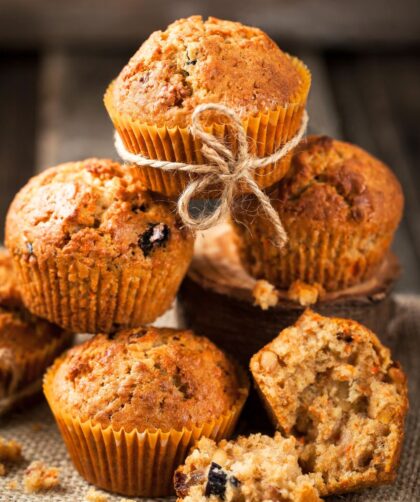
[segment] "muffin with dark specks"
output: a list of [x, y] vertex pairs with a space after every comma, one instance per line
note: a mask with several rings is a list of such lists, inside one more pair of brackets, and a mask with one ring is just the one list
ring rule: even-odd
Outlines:
[[233, 212], [233, 225], [237, 235], [237, 243], [242, 262], [247, 271], [256, 278], [265, 280], [286, 291], [296, 281], [320, 285], [327, 291], [342, 290], [372, 278], [385, 259], [402, 215], [404, 199], [401, 187], [393, 172], [384, 164], [357, 146], [322, 136], [312, 136], [302, 141], [291, 158], [290, 168], [283, 180], [270, 191], [271, 202], [279, 215], [288, 235], [288, 241], [284, 249], [279, 249], [273, 242], [273, 225], [258, 208], [258, 202], [250, 195], [237, 200]]
[[242, 371], [206, 338], [195, 336], [192, 332], [161, 328], [145, 327], [132, 330], [125, 330], [108, 335], [100, 334], [83, 344], [74, 348], [57, 360], [44, 379], [44, 391], [75, 465], [83, 477], [101, 488], [131, 496], [162, 496], [172, 492], [171, 482], [174, 470], [184, 459], [190, 446], [202, 436], [218, 439], [230, 436], [248, 393], [248, 383]]
[[[146, 40], [110, 86], [105, 95], [105, 104], [114, 125], [128, 151], [154, 159], [200, 164], [205, 161], [201, 153], [201, 143], [192, 136], [189, 128], [194, 109], [200, 104], [215, 103], [226, 105], [239, 115], [247, 134], [250, 153], [260, 157], [269, 155], [295, 136], [300, 127], [310, 85], [310, 74], [304, 63], [285, 53], [260, 29], [212, 17], [204, 20], [200, 15], [174, 21], [165, 31], [156, 31]], [[169, 172], [150, 167], [138, 167], [139, 175], [149, 189], [171, 196], [179, 195], [190, 181], [190, 175], [179, 170]], [[206, 112], [204, 123], [207, 131], [226, 141], [230, 145], [236, 143], [224, 116], [214, 112]], [[272, 185], [284, 175], [287, 163], [282, 160], [275, 164], [255, 170], [255, 179], [261, 187]]]
[[110, 160], [93, 158], [78, 162], [71, 162], [51, 168], [32, 178], [16, 196], [9, 210], [6, 223], [6, 244], [12, 256], [19, 279], [23, 301], [31, 312], [74, 332], [109, 332], [119, 326], [133, 327], [153, 321], [170, 307], [191, 259], [194, 239], [191, 233], [181, 227], [172, 204], [163, 197], [146, 191], [131, 169]]

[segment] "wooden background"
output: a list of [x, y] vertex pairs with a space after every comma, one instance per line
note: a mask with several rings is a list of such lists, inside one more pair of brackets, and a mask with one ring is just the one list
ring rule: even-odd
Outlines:
[[324, 133], [357, 143], [388, 163], [399, 177], [406, 195], [406, 212], [393, 246], [405, 269], [398, 287], [400, 291], [420, 292], [420, 0], [253, 0], [163, 1], [119, 0], [74, 0], [67, 2], [52, 0], [0, 0], [0, 217], [3, 221], [13, 195], [33, 173], [61, 161], [80, 159], [89, 156], [116, 156], [112, 142], [112, 128], [102, 104], [102, 96], [107, 84], [119, 71], [129, 57], [152, 30], [165, 27], [167, 23], [176, 18], [197, 13], [237, 20], [262, 27], [285, 49], [302, 58], [313, 72], [313, 84], [309, 104], [310, 132]]

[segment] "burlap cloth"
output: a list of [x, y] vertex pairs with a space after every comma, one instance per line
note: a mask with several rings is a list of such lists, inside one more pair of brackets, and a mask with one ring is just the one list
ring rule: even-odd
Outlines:
[[[5, 437], [17, 439], [23, 446], [25, 461], [21, 466], [11, 469], [6, 477], [0, 478], [0, 502], [34, 501], [47, 500], [53, 502], [83, 502], [90, 486], [77, 474], [70, 461], [53, 419], [45, 402], [25, 411], [4, 418], [0, 425], [0, 434]], [[400, 361], [409, 378], [410, 409], [406, 424], [406, 435], [397, 482], [391, 486], [365, 490], [359, 493], [330, 498], [331, 501], [351, 501], [412, 502], [420, 499], [420, 445], [419, 441], [420, 423], [419, 417], [420, 395], [419, 379], [420, 367], [420, 296], [399, 295], [396, 297], [398, 306], [396, 316], [389, 327], [389, 332], [381, 337], [383, 342], [392, 348], [394, 358]], [[61, 488], [42, 495], [26, 495], [22, 489], [22, 474], [25, 467], [31, 460], [42, 460], [61, 469]], [[10, 490], [7, 486], [14, 478], [18, 484], [18, 490]], [[109, 501], [122, 500], [117, 496], [107, 495]]]

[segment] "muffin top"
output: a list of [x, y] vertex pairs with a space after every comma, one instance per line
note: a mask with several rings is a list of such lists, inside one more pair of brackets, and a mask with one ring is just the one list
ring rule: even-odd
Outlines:
[[301, 222], [339, 226], [344, 223], [352, 225], [370, 224], [396, 228], [402, 216], [403, 204], [403, 196], [401, 187], [396, 177], [387, 166], [363, 150], [351, 144], [335, 140], [325, 136], [311, 136], [301, 142], [291, 160], [291, 168], [273, 193], [274, 204], [283, 218], [292, 220], [296, 217]]
[[240, 377], [233, 363], [208, 339], [196, 336], [190, 331], [146, 327], [137, 329], [120, 331], [110, 335], [99, 334], [87, 342], [72, 349], [56, 363], [49, 386], [51, 398], [62, 411], [83, 421], [90, 420], [104, 427], [111, 425], [115, 429], [133, 430], [158, 429], [166, 430], [187, 427], [212, 420], [228, 412], [246, 390], [241, 387]]
[[58, 253], [89, 259], [108, 258], [131, 262], [138, 261], [150, 268], [152, 257], [154, 263], [167, 259], [168, 254], [174, 257], [192, 252], [193, 236], [180, 226], [173, 206], [161, 196], [147, 192], [136, 178], [135, 167], [123, 166], [110, 160], [93, 158], [78, 162], [70, 162], [51, 168], [32, 178], [17, 194], [9, 210], [6, 222], [6, 244], [10, 251], [29, 258], [33, 255], [42, 260]]
[[116, 110], [144, 123], [184, 127], [189, 124], [193, 110], [200, 103], [221, 102], [243, 115], [253, 114], [295, 102], [296, 97], [307, 94], [310, 83], [309, 72], [294, 58], [285, 53], [260, 29], [245, 26], [240, 23], [221, 20], [211, 17], [204, 21], [200, 15], [174, 21], [165, 31], [156, 31], [144, 42], [114, 82], [112, 101]]
[[11, 257], [6, 250], [0, 250], [0, 371], [3, 364], [9, 365], [9, 356], [15, 360], [18, 357], [24, 357], [28, 352], [40, 349], [62, 335], [63, 331], [58, 327], [32, 315], [23, 305], [19, 292], [16, 275], [13, 270]]

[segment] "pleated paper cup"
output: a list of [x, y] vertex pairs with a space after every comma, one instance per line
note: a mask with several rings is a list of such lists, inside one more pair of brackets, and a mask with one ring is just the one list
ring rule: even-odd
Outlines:
[[[104, 103], [116, 130], [128, 152], [154, 159], [194, 164], [201, 164], [206, 162], [201, 153], [201, 141], [194, 138], [188, 127], [170, 127], [140, 122], [128, 115], [119, 112], [113, 104], [113, 82], [104, 95]], [[310, 73], [306, 66], [296, 58], [289, 58], [301, 76], [302, 83], [299, 89], [286, 105], [243, 118], [243, 126], [247, 134], [250, 155], [264, 157], [273, 153], [297, 134], [301, 125], [311, 81]], [[148, 189], [164, 194], [169, 197], [177, 197], [191, 181], [199, 176], [175, 170], [169, 172], [156, 168], [145, 166], [138, 166], [138, 176]], [[288, 170], [290, 159], [288, 155], [275, 163], [255, 170], [254, 177], [261, 189], [270, 186], [282, 178]], [[237, 141], [227, 123], [212, 123], [203, 127], [207, 132], [221, 139], [235, 150]], [[204, 198], [217, 198], [220, 194], [220, 187], [213, 186], [196, 196]], [[250, 190], [244, 183], [241, 188], [242, 193]]]
[[62, 352], [71, 345], [74, 336], [68, 332], [64, 332], [39, 349], [19, 354], [15, 357], [12, 355], [10, 361], [4, 359], [0, 366], [0, 415], [6, 413], [13, 408], [22, 404], [38, 393], [42, 390], [42, 379], [45, 371]]
[[282, 220], [289, 239], [284, 249], [276, 248], [272, 238], [273, 232], [268, 221], [264, 224], [260, 218], [248, 217], [243, 210], [240, 216], [241, 224], [233, 223], [236, 233], [236, 241], [243, 266], [253, 277], [265, 279], [279, 288], [287, 290], [294, 281], [299, 280], [309, 284], [319, 283], [328, 291], [343, 290], [367, 280], [373, 276], [385, 258], [393, 238], [393, 232], [382, 232], [370, 227], [353, 232], [348, 228], [326, 230], [299, 223]]
[[83, 259], [68, 255], [58, 255], [42, 260], [32, 256], [29, 260], [20, 256], [14, 257], [15, 266], [20, 280], [22, 297], [27, 308], [33, 313], [74, 332], [84, 332], [88, 333], [109, 332], [118, 327], [135, 327], [152, 322], [170, 308], [190, 261], [187, 255], [181, 260], [165, 260], [159, 265], [148, 269], [139, 264], [129, 262], [116, 264], [111, 261], [99, 261]]
[[248, 393], [248, 387], [244, 388], [236, 404], [225, 414], [203, 424], [198, 424], [191, 428], [184, 428], [180, 431], [173, 429], [166, 431], [153, 429], [141, 431], [137, 430], [125, 431], [124, 429], [114, 430], [111, 425], [105, 428], [88, 420], [83, 422], [79, 419], [61, 411], [59, 404], [54, 401], [52, 390], [53, 380], [56, 364], [46, 374], [44, 380], [44, 392], [74, 465], [82, 477], [99, 488], [126, 496], [149, 497], [157, 497], [171, 495], [174, 491], [172, 482], [175, 469], [184, 461], [191, 447], [204, 435], [218, 441], [231, 435], [235, 427]]

